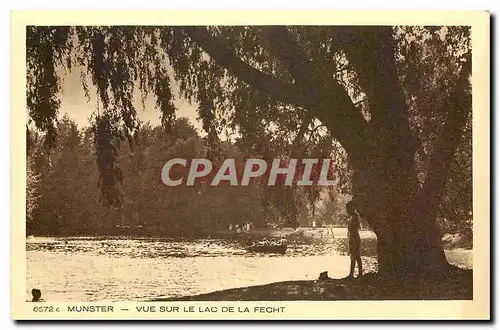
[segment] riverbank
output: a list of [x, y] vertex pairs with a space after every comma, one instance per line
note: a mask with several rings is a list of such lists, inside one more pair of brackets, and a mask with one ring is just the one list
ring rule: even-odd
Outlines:
[[276, 282], [268, 284], [217, 291], [205, 294], [172, 298], [159, 298], [152, 301], [277, 301], [310, 300], [314, 301], [325, 300], [469, 300], [473, 299], [473, 287], [472, 270], [454, 268], [447, 276], [439, 279], [425, 278], [382, 278], [376, 273], [369, 273], [362, 277], [351, 280], [343, 279], [309, 280]]

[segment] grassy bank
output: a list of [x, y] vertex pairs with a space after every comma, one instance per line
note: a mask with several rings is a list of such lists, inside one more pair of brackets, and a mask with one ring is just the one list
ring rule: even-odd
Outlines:
[[384, 278], [375, 273], [369, 273], [362, 277], [351, 280], [343, 279], [333, 279], [310, 281], [291, 281], [279, 282], [262, 285], [224, 290], [200, 295], [171, 298], [160, 298], [153, 301], [254, 301], [327, 300], [419, 300], [423, 299], [430, 300], [473, 300], [472, 287], [472, 270], [466, 270], [454, 268], [443, 278]]

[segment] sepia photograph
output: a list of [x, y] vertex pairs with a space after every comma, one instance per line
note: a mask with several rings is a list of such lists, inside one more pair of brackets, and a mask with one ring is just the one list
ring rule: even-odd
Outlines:
[[[11, 219], [23, 224], [15, 236], [25, 248], [24, 278], [16, 278], [29, 311], [77, 313], [116, 313], [113, 303], [146, 303], [139, 312], [160, 312], [162, 318], [191, 308], [176, 303], [197, 302], [196, 312], [222, 312], [213, 302], [284, 302], [280, 305], [235, 305], [231, 307], [243, 319], [246, 313], [279, 315], [291, 301], [473, 301], [477, 295], [474, 278], [477, 265], [489, 273], [489, 246], [478, 256], [476, 242], [489, 243], [489, 182], [472, 185], [478, 172], [489, 176], [489, 158], [476, 159], [476, 135], [479, 130], [486, 134], [481, 141], [489, 143], [489, 99], [488, 70], [477, 80], [476, 51], [489, 55], [489, 45], [474, 49], [472, 24], [156, 24], [146, 24], [24, 24], [23, 47], [25, 113], [20, 108], [25, 146], [14, 151], [22, 154], [24, 180], [23, 219]], [[480, 187], [484, 195], [482, 217], [476, 217], [475, 195]], [[473, 95], [481, 88], [482, 108], [473, 106]], [[489, 27], [488, 12], [475, 16]], [[478, 225], [484, 230], [478, 238]]]

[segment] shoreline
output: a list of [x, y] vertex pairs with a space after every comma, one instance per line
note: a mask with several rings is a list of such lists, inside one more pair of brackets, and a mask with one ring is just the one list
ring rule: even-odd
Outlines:
[[[354, 281], [341, 283], [338, 293], [333, 283], [320, 285], [310, 280], [315, 280], [320, 272], [328, 271], [331, 277], [339, 279], [347, 275], [349, 267], [349, 257], [343, 254], [333, 253], [322, 245], [301, 246], [295, 247], [285, 256], [253, 254], [224, 244], [211, 246], [197, 242], [185, 245], [179, 242], [169, 243], [118, 242], [94, 243], [72, 241], [65, 245], [63, 241], [42, 239], [29, 247], [27, 257], [28, 274], [41, 274], [37, 276], [29, 276], [27, 283], [29, 288], [41, 288], [49, 299], [65, 299], [80, 294], [82, 301], [98, 299], [123, 299], [130, 295], [123, 292], [100, 292], [101, 277], [92, 275], [80, 276], [90, 267], [91, 273], [100, 272], [107, 278], [114, 278], [117, 284], [123, 283], [113, 270], [108, 267], [111, 258], [116, 269], [122, 269], [132, 262], [137, 265], [135, 274], [131, 274], [126, 285], [137, 301], [149, 301], [153, 299], [168, 300], [263, 300], [319, 300], [364, 299], [387, 299], [388, 293], [380, 292], [379, 286], [389, 286], [371, 283], [366, 287], [353, 288]], [[83, 286], [61, 288], [61, 284], [44, 275], [47, 269], [52, 269], [54, 276], [69, 272], [76, 277], [91, 282]], [[472, 250], [456, 253], [446, 254], [449, 262], [464, 268], [472, 268]], [[377, 270], [375, 257], [367, 257], [362, 260], [367, 280], [370, 273]], [[275, 292], [273, 296], [265, 295], [262, 290]], [[349, 289], [343, 296], [341, 291], [346, 284]], [[58, 261], [58, 267], [52, 268], [55, 257]], [[154, 283], [153, 288], [144, 283]], [[422, 293], [417, 293], [412, 296], [419, 297]], [[181, 268], [182, 272], [172, 271]], [[72, 293], [77, 287], [79, 292]], [[366, 241], [373, 245], [374, 241]]]
[[431, 278], [383, 278], [377, 273], [368, 273], [361, 277], [350, 280], [346, 279], [304, 280], [284, 281], [252, 286], [235, 288], [188, 296], [151, 299], [147, 301], [155, 302], [178, 301], [320, 301], [343, 300], [473, 300], [472, 270], [454, 267], [447, 276], [439, 279]]

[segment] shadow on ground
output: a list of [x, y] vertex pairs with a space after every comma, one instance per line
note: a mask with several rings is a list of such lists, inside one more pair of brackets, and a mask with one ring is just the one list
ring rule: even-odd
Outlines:
[[153, 301], [269, 301], [312, 300], [316, 301], [323, 300], [473, 300], [472, 283], [472, 270], [465, 270], [457, 268], [449, 272], [447, 276], [437, 279], [424, 278], [383, 278], [376, 273], [369, 273], [362, 277], [353, 280], [341, 279], [331, 279], [311, 281], [289, 281], [218, 291], [206, 294], [183, 297], [159, 299]]

